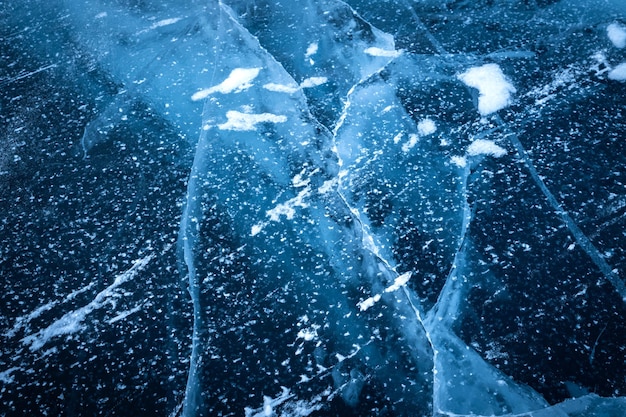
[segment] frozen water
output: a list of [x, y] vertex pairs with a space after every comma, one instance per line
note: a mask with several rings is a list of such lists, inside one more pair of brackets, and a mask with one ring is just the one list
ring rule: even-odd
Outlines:
[[626, 285], [626, 177], [625, 118], [626, 6], [620, 1], [362, 1], [358, 0], [210, 1], [29, 0], [19, 4], [0, 4], [0, 121], [0, 274], [3, 278], [0, 362], [0, 415], [340, 416], [469, 416], [598, 417], [626, 415]]

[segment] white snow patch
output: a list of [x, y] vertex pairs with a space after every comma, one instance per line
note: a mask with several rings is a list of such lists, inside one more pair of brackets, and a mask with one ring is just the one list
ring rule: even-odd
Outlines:
[[96, 297], [88, 304], [76, 310], [69, 312], [45, 328], [40, 330], [35, 334], [24, 337], [22, 341], [25, 345], [30, 345], [29, 349], [34, 352], [44, 346], [48, 341], [54, 337], [60, 336], [77, 332], [83, 329], [82, 323], [89, 314], [94, 311], [103, 307], [107, 304], [115, 304], [113, 298], [120, 295], [116, 290], [119, 286], [132, 279], [150, 262], [155, 258], [155, 254], [151, 254], [134, 262], [133, 266], [126, 271], [116, 276], [114, 282], [109, 286], [96, 295]]
[[376, 295], [358, 303], [357, 304], [361, 311], [365, 311], [374, 305], [374, 304], [380, 300], [381, 296], [380, 294], [376, 294]]
[[318, 51], [318, 43], [314, 42], [312, 43], [310, 43], [306, 50], [305, 57], [308, 58], [317, 53]]
[[264, 226], [263, 224], [255, 224], [257, 225], [253, 225], [251, 229], [251, 236], [255, 236], [262, 231], [262, 230]]
[[317, 330], [322, 326], [318, 325], [313, 324], [311, 327], [302, 329], [298, 331], [297, 338], [303, 339], [305, 341], [310, 341], [315, 340], [318, 336]]
[[616, 48], [622, 48], [626, 47], [626, 28], [618, 23], [613, 23], [607, 26], [607, 36]]
[[311, 77], [301, 81], [303, 82], [299, 85], [303, 88], [312, 88], [327, 83], [328, 80], [327, 77]]
[[497, 64], [487, 64], [479, 67], [474, 67], [459, 75], [458, 78], [465, 84], [470, 87], [476, 88], [479, 92], [478, 107], [480, 114], [484, 116], [490, 114], [508, 106], [511, 102], [511, 95], [517, 91], [507, 79]]
[[281, 84], [273, 83], [268, 83], [263, 86], [263, 88], [269, 91], [275, 92], [286, 93], [290, 94], [295, 92], [299, 90], [298, 86], [293, 86]]
[[323, 183], [318, 189], [318, 193], [322, 194], [322, 195], [327, 193], [335, 188], [337, 184], [337, 179], [331, 179], [333, 180], [328, 180]]
[[269, 417], [274, 415], [274, 408], [279, 406], [284, 403], [288, 400], [294, 397], [294, 396], [289, 389], [283, 386], [281, 394], [275, 398], [264, 396], [264, 403], [262, 409], [252, 409], [246, 406], [244, 410], [245, 414], [245, 417]]
[[108, 16], [108, 13], [106, 12], [100, 12], [102, 13], [98, 13], [95, 17], [95, 19], [100, 19], [104, 18]]
[[304, 201], [311, 193], [311, 189], [309, 185], [307, 187], [301, 190], [296, 196], [284, 203], [278, 204], [273, 209], [266, 211], [266, 216], [269, 217], [269, 221], [261, 222], [252, 226], [251, 231], [251, 236], [255, 236], [262, 231], [264, 227], [268, 225], [270, 221], [279, 222], [282, 215], [288, 220], [292, 220], [296, 213], [295, 209], [296, 207], [305, 208], [310, 205]]
[[494, 142], [490, 140], [478, 139], [470, 144], [467, 150], [467, 154], [471, 156], [484, 155], [490, 155], [496, 157], [500, 157], [506, 154], [506, 150], [499, 146]]
[[304, 176], [306, 172], [306, 168], [299, 173], [295, 175], [292, 179], [292, 185], [297, 188], [304, 187], [310, 184], [310, 179], [308, 178], [304, 178]]
[[616, 67], [611, 70], [608, 74], [608, 78], [617, 81], [626, 81], [626, 63], [621, 63]]
[[298, 195], [284, 203], [278, 204], [275, 208], [270, 210], [266, 213], [270, 220], [277, 222], [280, 220], [280, 216], [285, 216], [288, 220], [292, 220], [295, 214], [295, 207], [299, 207], [304, 208], [308, 207], [308, 204], [304, 202], [305, 198], [310, 195], [311, 188], [309, 186], [298, 193]]
[[420, 121], [417, 126], [419, 134], [423, 136], [429, 135], [434, 133], [437, 129], [435, 122], [432, 119], [428, 118]]
[[465, 157], [459, 156], [452, 156], [451, 158], [451, 162], [460, 168], [464, 168], [467, 164], [467, 161]]
[[256, 125], [260, 123], [270, 122], [271, 123], [283, 123], [287, 121], [287, 117], [283, 115], [277, 115], [269, 113], [253, 114], [230, 110], [226, 114], [228, 121], [225, 123], [217, 125], [220, 130], [249, 131], [256, 130]]
[[409, 140], [405, 143], [404, 143], [402, 147], [402, 151], [406, 153], [408, 152], [417, 144], [419, 137], [417, 134], [410, 134], [409, 136]]
[[401, 140], [403, 136], [403, 133], [401, 132], [397, 134], [393, 139], [394, 144], [398, 144]]
[[252, 82], [258, 75], [261, 69], [262, 68], [234, 68], [227, 78], [219, 84], [215, 86], [197, 92], [192, 95], [191, 100], [196, 101], [201, 100], [206, 98], [213, 93], [219, 93], [226, 94], [234, 92], [237, 93], [246, 90], [252, 86]]
[[365, 53], [371, 56], [378, 57], [385, 57], [394, 58], [400, 56], [402, 53], [402, 51], [396, 50], [387, 50], [377, 47], [369, 47], [364, 50]]

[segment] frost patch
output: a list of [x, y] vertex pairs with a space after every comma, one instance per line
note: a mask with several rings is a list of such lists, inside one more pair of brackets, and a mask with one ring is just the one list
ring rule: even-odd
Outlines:
[[499, 146], [492, 141], [483, 139], [479, 139], [471, 143], [467, 150], [467, 154], [471, 156], [484, 155], [488, 155], [496, 157], [500, 157], [505, 155], [507, 153], [505, 149]]
[[517, 91], [514, 87], [507, 79], [497, 64], [487, 64], [479, 67], [474, 67], [459, 75], [458, 78], [465, 84], [470, 87], [478, 89], [479, 93], [478, 105], [478, 109], [481, 115], [485, 116], [508, 106], [511, 102], [511, 95]]
[[616, 48], [622, 48], [626, 47], [626, 28], [618, 23], [613, 23], [607, 26], [607, 35], [609, 39], [613, 44]]
[[226, 114], [227, 118], [227, 122], [217, 126], [221, 130], [248, 131], [256, 130], [256, 125], [260, 123], [282, 123], [286, 122], [287, 117], [283, 115], [277, 115], [269, 113], [254, 114], [244, 113], [236, 111], [228, 111]]
[[617, 81], [626, 81], [626, 63], [624, 63], [620, 64], [611, 70], [608, 74], [608, 78]]
[[196, 101], [201, 100], [206, 98], [213, 93], [217, 93], [228, 94], [233, 92], [237, 93], [246, 90], [252, 86], [252, 82], [258, 75], [261, 69], [262, 68], [235, 68], [223, 82], [215, 86], [199, 91], [192, 95], [191, 100]]

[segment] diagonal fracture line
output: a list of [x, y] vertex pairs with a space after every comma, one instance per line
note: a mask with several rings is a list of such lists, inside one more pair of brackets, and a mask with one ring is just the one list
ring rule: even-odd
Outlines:
[[505, 137], [508, 137], [515, 148], [520, 158], [525, 164], [534, 181], [539, 187], [549, 203], [574, 237], [576, 241], [587, 254], [609, 282], [613, 285], [614, 289], [618, 292], [624, 302], [626, 302], [626, 286], [616, 273], [607, 262], [592, 242], [578, 226], [566, 210], [564, 210], [554, 195], [547, 187], [545, 183], [539, 175], [531, 159], [515, 133], [511, 131], [506, 123], [498, 115], [494, 118], [506, 133]]

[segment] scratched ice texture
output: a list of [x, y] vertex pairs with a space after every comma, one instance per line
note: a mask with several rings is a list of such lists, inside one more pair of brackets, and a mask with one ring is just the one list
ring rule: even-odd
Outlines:
[[0, 416], [429, 416], [620, 417], [626, 415], [626, 6], [624, 0], [183, 0], [28, 0], [0, 3]]

